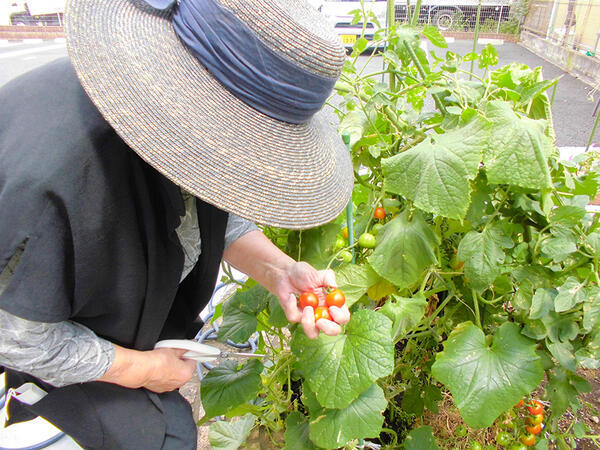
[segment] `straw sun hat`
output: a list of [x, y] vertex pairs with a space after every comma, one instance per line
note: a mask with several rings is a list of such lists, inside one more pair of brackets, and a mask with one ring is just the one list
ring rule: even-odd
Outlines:
[[[344, 63], [345, 50], [320, 13], [301, 0], [181, 0], [171, 5], [165, 0], [68, 0], [66, 19], [67, 45], [72, 62], [85, 90], [105, 118], [133, 150], [170, 180], [203, 200], [262, 224], [292, 228], [306, 228], [328, 222], [339, 214], [349, 200], [353, 177], [350, 157], [335, 129], [334, 120], [327, 111], [317, 112], [331, 91]], [[190, 20], [183, 8], [191, 4], [197, 14]], [[182, 24], [176, 25], [176, 14], [184, 15]], [[223, 16], [214, 20], [212, 10]], [[204, 30], [210, 30], [213, 36], [204, 36]], [[228, 55], [224, 64], [220, 59], [223, 54]], [[240, 82], [237, 77], [240, 73], [246, 78]]]

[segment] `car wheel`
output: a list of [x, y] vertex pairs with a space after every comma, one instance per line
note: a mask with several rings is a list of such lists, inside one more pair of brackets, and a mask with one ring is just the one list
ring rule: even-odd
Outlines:
[[441, 10], [435, 13], [433, 21], [433, 25], [439, 29], [445, 31], [451, 29], [456, 22], [456, 10], [451, 10], [445, 9], [447, 10]]

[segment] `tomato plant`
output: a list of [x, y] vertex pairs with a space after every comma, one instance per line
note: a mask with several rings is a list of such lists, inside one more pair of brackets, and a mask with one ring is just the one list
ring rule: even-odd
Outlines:
[[534, 435], [538, 435], [542, 430], [543, 429], [543, 425], [540, 423], [534, 425], [526, 427], [527, 432]]
[[[286, 442], [301, 439], [310, 446], [329, 449], [352, 445], [363, 438], [391, 448], [399, 448], [410, 431], [411, 439], [434, 440], [428, 427], [410, 428], [417, 417], [421, 423], [427, 409], [435, 413], [442, 398], [451, 398], [470, 429], [486, 428], [499, 421], [511, 438], [511, 448], [524, 448], [519, 440], [528, 416], [530, 428], [548, 419], [540, 437], [554, 446], [561, 436], [556, 425], [567, 409], [580, 407], [577, 394], [591, 388], [577, 373], [578, 368], [600, 368], [600, 216], [589, 211], [588, 204], [599, 188], [598, 154], [592, 152], [562, 161], [555, 146], [550, 102], [546, 92], [557, 80], [543, 80], [541, 70], [515, 63], [499, 68], [494, 47], [464, 56], [445, 51], [445, 40], [434, 27], [415, 28], [400, 23], [374, 33], [373, 45], [384, 44], [385, 81], [358, 68], [358, 56], [369, 42], [359, 39], [336, 87], [340, 134], [346, 139], [353, 160], [355, 181], [351, 204], [352, 220], [344, 213], [330, 223], [306, 231], [265, 228], [264, 233], [292, 258], [308, 262], [318, 269], [333, 269], [352, 317], [340, 335], [308, 339], [299, 325], [288, 323], [276, 299], [251, 280], [223, 304], [219, 340], [242, 342], [259, 332], [259, 351], [268, 355], [268, 365], [250, 361], [229, 371], [226, 378], [208, 373], [206, 379], [231, 380], [226, 386], [202, 382], [204, 408], [214, 415], [242, 415], [273, 432], [285, 431]], [[546, 379], [541, 397], [549, 403], [544, 413], [531, 416], [520, 404]], [[465, 61], [477, 60], [482, 73], [464, 75]], [[422, 38], [444, 50], [427, 55], [420, 46]], [[337, 241], [339, 234], [348, 240], [348, 224], [359, 242]], [[373, 215], [381, 205], [386, 211], [384, 222]], [[252, 401], [238, 394], [242, 391], [252, 393]], [[211, 389], [220, 400], [211, 404]], [[272, 433], [277, 446], [284, 443]]]
[[534, 434], [528, 434], [520, 437], [520, 441], [527, 447], [534, 446], [536, 441], [536, 438]]
[[497, 443], [502, 446], [507, 446], [513, 441], [512, 437], [509, 433], [504, 431], [500, 431], [497, 435], [496, 440]]

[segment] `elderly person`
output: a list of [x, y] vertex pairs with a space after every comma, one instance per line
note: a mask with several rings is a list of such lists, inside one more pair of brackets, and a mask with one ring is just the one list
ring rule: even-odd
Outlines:
[[300, 322], [309, 338], [323, 332], [334, 336], [349, 319], [347, 307], [330, 309], [335, 322], [322, 319], [315, 323], [311, 308], [298, 309], [295, 294], [336, 285], [332, 271], [319, 271], [280, 252], [253, 223], [300, 229], [316, 226], [335, 218], [348, 202], [352, 187], [352, 164], [326, 113], [320, 111], [342, 69], [345, 49], [317, 12], [300, 0], [72, 0], [67, 4], [66, 27], [69, 58], [55, 62], [15, 79], [0, 91], [0, 365], [5, 366], [9, 388], [32, 383], [48, 394], [32, 405], [14, 399], [8, 407], [11, 422], [39, 415], [61, 428], [85, 448], [195, 448], [196, 430], [189, 406], [176, 390], [193, 376], [194, 362], [182, 358], [182, 349], [152, 349], [158, 340], [193, 337], [198, 328], [197, 317], [210, 298], [222, 258], [256, 280], [278, 297], [290, 322]]

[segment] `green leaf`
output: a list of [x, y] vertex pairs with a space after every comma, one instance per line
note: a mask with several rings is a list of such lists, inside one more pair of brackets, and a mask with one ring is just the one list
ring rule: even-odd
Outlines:
[[584, 347], [580, 348], [575, 354], [578, 364], [582, 367], [588, 369], [596, 369], [600, 368], [600, 333], [597, 332], [587, 338], [586, 337], [586, 342]]
[[413, 201], [420, 209], [450, 218], [461, 219], [465, 217], [470, 201], [471, 187], [469, 181], [475, 178], [479, 170], [482, 149], [488, 137], [488, 123], [479, 115], [465, 126], [440, 135], [430, 136], [420, 144], [404, 152], [382, 160], [382, 167], [384, 175], [384, 189], [389, 192], [402, 195]]
[[585, 208], [577, 206], [564, 205], [558, 207], [552, 211], [549, 218], [552, 223], [558, 223], [566, 225], [574, 226], [580, 223], [584, 217], [586, 213]]
[[573, 379], [573, 377], [580, 378], [575, 375], [562, 368], [557, 368], [548, 374], [548, 384], [546, 390], [549, 396], [552, 406], [552, 417], [559, 418], [569, 407], [573, 407], [576, 411], [580, 407], [580, 403], [577, 397], [579, 394], [578, 387], [585, 390], [585, 385], [579, 383], [580, 380]]
[[384, 278], [380, 278], [378, 282], [372, 286], [366, 291], [370, 299], [374, 301], [378, 301], [395, 293], [397, 290], [395, 286]]
[[269, 302], [270, 314], [268, 320], [268, 324], [277, 328], [281, 328], [286, 327], [289, 323], [279, 301], [277, 297], [273, 295], [269, 295]]
[[413, 383], [406, 389], [403, 395], [401, 404], [402, 410], [409, 414], [413, 414], [419, 416], [423, 414], [425, 404], [422, 396], [422, 392], [421, 385], [417, 383]]
[[497, 65], [499, 61], [498, 53], [495, 47], [488, 43], [482, 51], [479, 60], [479, 68], [485, 68], [490, 66]]
[[316, 450], [317, 448], [311, 441], [309, 437], [310, 430], [307, 418], [301, 413], [297, 411], [294, 411], [289, 414], [286, 420], [285, 443], [284, 450]]
[[552, 237], [544, 240], [541, 245], [541, 249], [543, 254], [553, 259], [554, 262], [558, 263], [563, 261], [572, 253], [577, 252], [577, 237], [572, 230], [560, 227], [557, 227], [552, 230]]
[[511, 407], [538, 386], [543, 378], [544, 372], [535, 350], [536, 344], [520, 334], [520, 328], [514, 323], [506, 322], [497, 329], [490, 346], [486, 342], [486, 338], [481, 330], [470, 322], [466, 322], [457, 327], [451, 334], [445, 344], [444, 349], [437, 357], [432, 367], [432, 375], [449, 388], [460, 411], [463, 418], [470, 427], [479, 428], [490, 426], [499, 415]]
[[439, 450], [439, 447], [436, 442], [433, 433], [433, 428], [430, 426], [423, 426], [412, 430], [407, 436], [404, 442], [405, 448], [407, 450]]
[[597, 328], [600, 323], [600, 287], [593, 286], [586, 288], [586, 296], [587, 294], [586, 302], [583, 306], [583, 311], [584, 315], [583, 320], [583, 328], [588, 333]]
[[415, 213], [411, 221], [408, 220], [408, 213], [405, 211], [389, 222], [378, 233], [378, 244], [373, 253], [367, 260], [378, 274], [395, 284], [400, 290], [410, 286], [421, 278], [425, 269], [430, 266], [437, 263], [436, 252], [440, 239], [432, 230], [419, 213]]
[[362, 110], [357, 109], [346, 114], [341, 121], [338, 127], [338, 131], [341, 136], [345, 132], [350, 133], [350, 143], [351, 149], [361, 138], [365, 129], [368, 125], [368, 118]]
[[271, 295], [265, 288], [259, 285], [256, 285], [249, 289], [244, 291], [237, 291], [234, 296], [225, 302], [223, 308], [223, 320], [218, 333], [218, 339], [222, 342], [226, 342], [228, 338], [235, 342], [245, 342], [256, 331], [257, 323], [256, 315], [265, 309], [268, 303]]
[[542, 288], [536, 290], [532, 300], [531, 308], [529, 314], [529, 319], [540, 319], [546, 316], [549, 312], [554, 310], [554, 300], [556, 296], [555, 290], [551, 289]]
[[424, 29], [422, 30], [422, 34], [429, 39], [432, 44], [440, 48], [447, 48], [448, 46], [443, 36], [437, 27], [430, 25], [425, 25]]
[[343, 226], [337, 223], [330, 223], [326, 225], [301, 231], [291, 232], [288, 238], [286, 253], [299, 260], [308, 262], [318, 269], [325, 269], [330, 259], [333, 255], [333, 247], [335, 243], [336, 236]]
[[552, 355], [558, 362], [562, 366], [572, 371], [576, 371], [576, 362], [575, 357], [573, 353], [573, 346], [569, 343], [557, 342], [555, 343], [547, 343], [546, 346]]
[[586, 299], [586, 291], [584, 288], [584, 283], [580, 283], [574, 276], [569, 276], [562, 286], [558, 287], [558, 293], [554, 300], [555, 312], [562, 312], [567, 311]]
[[587, 245], [591, 248], [592, 252], [591, 251], [592, 256], [597, 257], [595, 258], [600, 258], [600, 232], [594, 232], [586, 236], [586, 245]]
[[501, 272], [501, 267], [504, 262], [506, 256], [503, 248], [511, 248], [513, 244], [512, 240], [504, 234], [503, 230], [497, 225], [486, 227], [481, 233], [474, 231], [468, 232], [459, 243], [457, 256], [458, 260], [465, 262], [464, 267], [465, 277], [473, 288], [480, 291], [487, 289]]
[[236, 450], [243, 445], [254, 425], [256, 417], [251, 414], [247, 414], [237, 421], [233, 422], [218, 421], [212, 424], [209, 429], [209, 441], [212, 449], [219, 450]]
[[438, 408], [437, 403], [443, 399], [442, 393], [440, 388], [436, 386], [432, 385], [426, 385], [425, 390], [424, 402], [426, 407], [431, 411], [436, 414], [440, 411]]
[[426, 299], [422, 296], [417, 296], [410, 298], [399, 297], [394, 295], [388, 299], [379, 312], [387, 316], [392, 322], [392, 329], [391, 334], [393, 342], [397, 342], [405, 336], [410, 331], [419, 324], [424, 314], [427, 303]]
[[572, 314], [565, 315], [563, 314], [558, 314], [553, 311], [549, 311], [542, 319], [547, 331], [547, 337], [553, 342], [567, 342], [576, 338], [579, 333], [579, 327], [577, 321], [576, 315]]
[[291, 345], [292, 350], [298, 359], [298, 365], [305, 377], [305, 381], [317, 397], [320, 404], [328, 408], [345, 408], [376, 380], [391, 373], [393, 369], [393, 344], [391, 340], [391, 321], [383, 315], [371, 310], [363, 309], [354, 313], [345, 328], [345, 333], [335, 336], [320, 334], [317, 339], [309, 339], [300, 328], [294, 333]]
[[366, 293], [368, 288], [375, 284], [380, 278], [378, 274], [367, 264], [362, 265], [346, 264], [336, 271], [336, 279], [338, 286], [345, 294], [347, 307], [349, 307], [355, 303]]
[[383, 390], [376, 384], [371, 384], [362, 394], [346, 407], [342, 409], [331, 409], [321, 408], [308, 410], [312, 419], [310, 425], [310, 437], [313, 442], [320, 447], [331, 449], [341, 447], [352, 439], [373, 438], [380, 434], [384, 419], [383, 412], [387, 405]]
[[225, 360], [218, 366], [211, 369], [201, 383], [201, 398], [206, 417], [213, 417], [225, 414], [226, 412], [239, 405], [255, 398], [262, 387], [262, 383], [260, 375], [263, 369], [262, 363], [257, 358], [249, 361], [238, 370], [238, 362], [230, 360]]
[[544, 122], [518, 117], [509, 102], [493, 101], [488, 104], [487, 115], [492, 124], [490, 135], [483, 157], [489, 184], [509, 184], [527, 188], [540, 189], [553, 187], [547, 160], [553, 149], [552, 142], [544, 133], [545, 126]]

